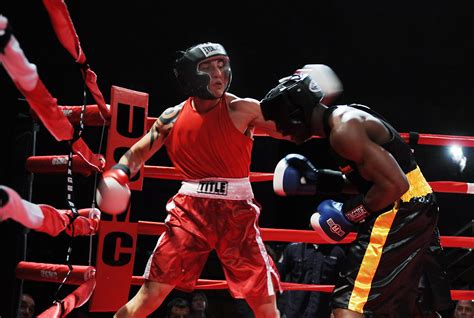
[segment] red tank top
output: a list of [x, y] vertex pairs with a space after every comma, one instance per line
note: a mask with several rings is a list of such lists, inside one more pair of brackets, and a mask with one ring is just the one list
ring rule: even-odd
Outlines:
[[201, 114], [195, 111], [191, 104], [191, 97], [185, 103], [178, 117], [165, 142], [170, 160], [182, 175], [187, 179], [199, 179], [215, 177], [228, 178], [241, 178], [248, 177], [250, 172], [251, 153], [253, 144], [252, 140], [237, 129], [230, 118], [225, 98], [222, 98], [219, 104], [205, 114]]

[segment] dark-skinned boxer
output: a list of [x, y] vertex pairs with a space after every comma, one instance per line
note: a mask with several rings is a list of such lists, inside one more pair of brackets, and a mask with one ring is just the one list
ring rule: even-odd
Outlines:
[[[323, 93], [318, 85], [309, 75], [295, 74], [283, 80], [265, 96], [261, 103], [262, 113], [265, 119], [274, 121], [278, 131], [300, 144], [315, 134], [327, 138], [330, 146], [329, 150], [340, 170], [316, 169], [307, 158], [297, 154], [291, 154], [282, 159], [275, 168], [274, 183], [275, 193], [282, 195], [312, 195], [318, 193], [335, 194], [355, 190], [358, 194], [343, 202], [325, 200], [320, 203], [311, 219], [312, 227], [329, 242], [338, 242], [350, 232], [357, 232], [357, 238], [350, 244], [344, 265], [333, 293], [332, 301], [333, 313], [336, 318], [369, 316], [382, 317], [409, 317], [416, 298], [416, 291], [426, 257], [434, 257], [430, 245], [438, 247], [436, 251], [441, 251], [437, 234], [438, 206], [432, 190], [417, 164], [414, 154], [397, 132], [384, 118], [366, 106], [354, 104], [327, 107], [321, 103]], [[445, 290], [449, 296], [449, 286]]]

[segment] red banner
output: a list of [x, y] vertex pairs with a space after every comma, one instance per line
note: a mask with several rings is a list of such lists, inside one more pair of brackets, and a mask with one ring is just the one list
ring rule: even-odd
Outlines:
[[[148, 94], [127, 89], [115, 86], [112, 86], [111, 95], [111, 117], [107, 139], [106, 156], [106, 170], [116, 164], [123, 154], [146, 133], [146, 121], [148, 114]], [[129, 185], [131, 190], [142, 190], [144, 174], [144, 169], [143, 165], [141, 169], [131, 181]]]
[[89, 308], [90, 312], [108, 312], [115, 311], [127, 302], [133, 273], [133, 266], [135, 258], [137, 235], [137, 223], [110, 221], [101, 220], [100, 227], [96, 266], [96, 287], [90, 301]]
[[[133, 273], [134, 261], [136, 248], [138, 224], [130, 215], [130, 208], [124, 213], [113, 217], [103, 213], [100, 224], [97, 255], [96, 260], [96, 278], [97, 284], [96, 289], [91, 299], [89, 309], [92, 312], [98, 311], [105, 312], [115, 311], [128, 301], [130, 286]], [[122, 155], [145, 134], [148, 105], [148, 94], [113, 86], [111, 93], [111, 114], [106, 151], [106, 170], [116, 164]], [[130, 184], [130, 190], [141, 190], [143, 182], [143, 167]]]

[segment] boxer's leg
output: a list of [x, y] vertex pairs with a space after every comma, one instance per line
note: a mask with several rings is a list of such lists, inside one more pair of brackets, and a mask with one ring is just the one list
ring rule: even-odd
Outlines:
[[139, 291], [129, 302], [119, 309], [114, 316], [115, 318], [130, 317], [138, 318], [141, 317], [145, 317], [150, 314], [159, 307], [164, 300], [173, 289], [175, 286], [156, 282], [147, 280], [141, 287]]
[[270, 296], [256, 297], [247, 297], [246, 300], [249, 305], [254, 313], [256, 318], [276, 318], [280, 317], [279, 311], [278, 311], [276, 303], [276, 298], [275, 294]]

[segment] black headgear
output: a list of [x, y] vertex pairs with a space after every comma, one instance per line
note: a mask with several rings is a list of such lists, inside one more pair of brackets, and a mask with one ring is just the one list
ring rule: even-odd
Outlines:
[[228, 79], [228, 83], [225, 91], [227, 91], [230, 85], [232, 78], [232, 74], [228, 56], [224, 48], [221, 44], [207, 42], [190, 47], [184, 52], [180, 52], [181, 56], [176, 59], [175, 64], [174, 73], [185, 94], [189, 96], [196, 96], [205, 99], [214, 99], [217, 97], [212, 95], [208, 88], [210, 80], [209, 74], [198, 70], [199, 63], [209, 58], [217, 56], [224, 56], [227, 63], [225, 70]]
[[297, 142], [301, 142], [307, 139], [311, 136], [311, 118], [313, 110], [320, 102], [324, 96], [323, 92], [317, 83], [308, 75], [297, 75], [295, 74], [283, 80], [274, 88], [268, 92], [261, 102], [261, 109], [264, 118], [275, 122], [277, 130], [282, 134], [293, 136]]

